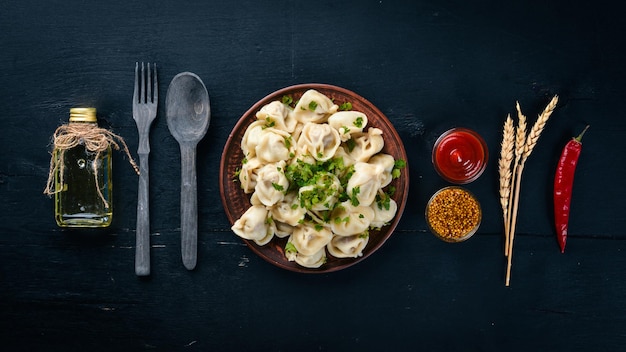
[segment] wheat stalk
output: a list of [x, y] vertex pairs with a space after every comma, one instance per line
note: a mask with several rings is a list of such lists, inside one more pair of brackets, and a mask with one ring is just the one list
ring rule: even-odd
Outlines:
[[514, 154], [515, 138], [515, 130], [513, 126], [513, 121], [509, 113], [505, 122], [503, 130], [503, 139], [501, 145], [501, 150], [499, 162], [499, 179], [500, 187], [499, 191], [500, 197], [500, 202], [502, 207], [503, 213], [505, 233], [505, 255], [508, 255], [508, 223], [508, 207], [511, 190], [511, 181], [512, 173], [511, 168]]
[[520, 130], [523, 121], [523, 130], [525, 135], [525, 117], [522, 113], [518, 103], [517, 105], [518, 115], [520, 119], [516, 137], [516, 163], [514, 166], [513, 178], [515, 183], [511, 192], [513, 206], [509, 215], [510, 221], [508, 224], [509, 236], [507, 266], [505, 284], [508, 287], [510, 283], [510, 277], [512, 262], [513, 247], [515, 232], [521, 184], [521, 178], [525, 163], [528, 157], [532, 152], [535, 147], [540, 136], [543, 131], [548, 120], [555, 108], [559, 97], [555, 95], [550, 102], [539, 116], [524, 142]]

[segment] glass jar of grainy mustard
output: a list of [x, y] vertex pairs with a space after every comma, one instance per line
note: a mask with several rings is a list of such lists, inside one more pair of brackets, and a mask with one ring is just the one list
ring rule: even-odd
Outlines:
[[481, 223], [482, 213], [480, 204], [473, 194], [464, 188], [457, 186], [451, 186], [440, 189], [430, 199], [427, 205], [425, 213], [427, 223], [432, 233], [442, 240], [448, 242], [461, 242], [470, 238], [478, 229]]

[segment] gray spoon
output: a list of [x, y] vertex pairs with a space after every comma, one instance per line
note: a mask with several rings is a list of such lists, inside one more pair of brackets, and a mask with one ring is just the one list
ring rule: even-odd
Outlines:
[[197, 262], [197, 233], [198, 227], [197, 210], [196, 148], [198, 143], [205, 135], [210, 122], [210, 106], [208, 93], [204, 84], [198, 76], [189, 72], [182, 72], [173, 78], [168, 89], [165, 103], [168, 128], [173, 136], [179, 143], [181, 152], [181, 247], [183, 264], [189, 270], [193, 270]]

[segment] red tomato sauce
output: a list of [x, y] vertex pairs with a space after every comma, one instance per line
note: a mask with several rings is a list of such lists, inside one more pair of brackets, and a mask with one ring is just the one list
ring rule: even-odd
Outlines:
[[446, 132], [439, 137], [434, 146], [432, 158], [435, 169], [443, 178], [452, 183], [463, 184], [471, 182], [477, 179], [482, 173], [486, 166], [488, 158], [488, 150], [486, 144], [480, 135], [471, 130], [463, 128], [455, 128]]

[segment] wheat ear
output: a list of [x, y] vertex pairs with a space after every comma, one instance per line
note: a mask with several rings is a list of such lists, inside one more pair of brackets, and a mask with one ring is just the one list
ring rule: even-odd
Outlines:
[[512, 232], [510, 227], [511, 221], [513, 203], [514, 193], [514, 186], [518, 174], [517, 171], [524, 153], [524, 149], [526, 142], [526, 130], [527, 128], [526, 117], [522, 112], [518, 101], [516, 102], [516, 106], [518, 118], [518, 122], [515, 133], [515, 160], [513, 165], [512, 176], [510, 183], [511, 185], [511, 191], [509, 195], [507, 218], [508, 231], [506, 236], [504, 237], [510, 241], [505, 244], [509, 249], [504, 251], [506, 253], [510, 253], [511, 232]]
[[500, 198], [503, 213], [505, 240], [505, 244], [504, 249], [505, 255], [508, 255], [508, 229], [509, 225], [508, 221], [509, 198], [511, 191], [511, 179], [512, 173], [511, 168], [514, 154], [515, 138], [515, 130], [513, 126], [513, 121], [509, 113], [505, 122], [503, 130], [503, 139], [501, 145], [501, 150], [499, 162], [499, 180], [500, 186], [499, 190]]
[[555, 108], [558, 101], [558, 97], [559, 96], [555, 95], [546, 107], [543, 112], [539, 115], [537, 120], [531, 129], [528, 135], [524, 149], [524, 154], [521, 162], [524, 163], [528, 157], [532, 152], [547, 122]]

